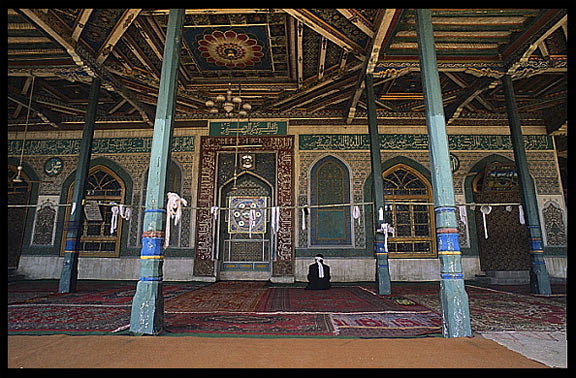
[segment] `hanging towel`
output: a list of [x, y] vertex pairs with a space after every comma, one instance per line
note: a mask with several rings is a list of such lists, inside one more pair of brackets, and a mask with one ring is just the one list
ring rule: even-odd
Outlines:
[[116, 229], [117, 227], [117, 222], [119, 210], [119, 207], [116, 205], [111, 208], [111, 210], [112, 214], [110, 230], [110, 234], [112, 235]]
[[323, 259], [322, 258], [317, 256], [316, 258], [315, 256], [315, 262], [316, 262], [318, 266], [319, 278], [324, 278], [324, 271], [322, 263]]
[[218, 206], [212, 206], [210, 211], [213, 216], [214, 216], [215, 220], [217, 220], [218, 216], [219, 210]]
[[383, 208], [380, 207], [379, 210], [379, 220], [382, 221], [384, 220], [384, 212]]
[[522, 205], [519, 205], [519, 220], [520, 224], [525, 224], [524, 212], [523, 209]]
[[361, 222], [360, 218], [361, 216], [360, 208], [356, 205], [353, 208], [352, 214], [354, 219], [356, 220], [358, 225], [360, 226]]
[[171, 219], [174, 219], [174, 225], [178, 224], [180, 220], [182, 212], [181, 205], [187, 206], [187, 201], [179, 196], [177, 193], [168, 192], [167, 195], [168, 199], [167, 204], [167, 214], [165, 234], [165, 239], [164, 248], [168, 247], [170, 239], [170, 223]]
[[305, 208], [301, 208], [301, 226], [302, 230], [305, 230], [306, 228], [306, 210]]
[[250, 209], [249, 214], [249, 237], [251, 238], [252, 233], [252, 229], [255, 224], [256, 216], [256, 210], [254, 209]]
[[279, 207], [276, 206], [271, 208], [271, 225], [274, 236], [276, 234], [279, 228]]
[[466, 206], [464, 205], [460, 206], [459, 207], [459, 211], [460, 219], [466, 226], [467, 224], [467, 219]]

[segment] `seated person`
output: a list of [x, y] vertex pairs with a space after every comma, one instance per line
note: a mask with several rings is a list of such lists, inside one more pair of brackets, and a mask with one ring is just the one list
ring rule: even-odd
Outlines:
[[323, 290], [331, 288], [330, 279], [330, 267], [323, 263], [323, 254], [318, 254], [315, 258], [315, 263], [309, 266], [309, 271], [307, 277], [309, 282], [305, 289], [310, 290]]

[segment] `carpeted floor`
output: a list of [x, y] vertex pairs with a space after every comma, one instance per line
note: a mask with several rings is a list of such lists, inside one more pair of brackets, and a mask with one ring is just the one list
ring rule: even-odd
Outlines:
[[[277, 287], [263, 282], [219, 282], [213, 283], [163, 283], [165, 303], [164, 327], [166, 335], [192, 335], [269, 336], [278, 337], [291, 336], [367, 338], [434, 336], [442, 336], [438, 282], [414, 283], [393, 283], [391, 296], [377, 296], [374, 286], [368, 283], [334, 285], [332, 289], [325, 291], [308, 291], [297, 285], [281, 285]], [[20, 281], [8, 285], [8, 334], [127, 334], [132, 300], [137, 283], [123, 282], [79, 281], [77, 293], [57, 294], [57, 281]], [[559, 295], [548, 297], [530, 295], [521, 287], [505, 288], [482, 287], [468, 284], [467, 288], [473, 332], [502, 331], [566, 331], [566, 298], [562, 286], [553, 287], [553, 291]]]

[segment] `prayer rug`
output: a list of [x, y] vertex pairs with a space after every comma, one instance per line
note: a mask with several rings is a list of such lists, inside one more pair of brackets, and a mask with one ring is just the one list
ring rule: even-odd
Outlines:
[[[128, 284], [106, 284], [98, 286], [94, 285], [80, 285], [74, 293], [57, 293], [57, 288], [51, 292], [46, 292], [42, 295], [29, 298], [20, 303], [49, 304], [74, 304], [123, 305], [131, 305], [134, 296], [136, 291], [136, 284], [132, 283]], [[163, 293], [165, 300], [173, 297], [184, 292], [191, 292], [199, 286], [197, 285], [163, 284]]]
[[429, 309], [413, 301], [403, 301], [403, 297], [396, 296], [392, 297], [381, 296], [360, 287], [332, 287], [331, 289], [315, 291], [298, 288], [273, 288], [269, 290], [263, 298], [258, 308], [258, 311], [266, 312], [285, 311], [290, 311], [297, 312], [301, 311], [337, 313], [338, 312], [369, 312], [392, 311], [429, 311]]
[[[525, 295], [499, 291], [466, 285], [466, 291], [468, 295], [471, 326], [473, 332], [496, 331], [563, 331], [566, 327], [566, 304], [543, 296]], [[439, 293], [435, 295], [407, 295], [407, 297], [424, 305], [435, 311], [440, 313], [440, 301]]]
[[221, 281], [194, 291], [181, 294], [171, 299], [165, 300], [165, 312], [216, 312], [223, 311], [227, 312], [231, 311], [248, 312], [255, 311], [262, 297], [268, 289], [265, 286], [265, 282], [237, 282]]
[[13, 305], [8, 307], [8, 331], [10, 334], [25, 333], [55, 333], [68, 332], [79, 333], [106, 332], [111, 332], [129, 323], [131, 308], [130, 306], [116, 306], [118, 307], [79, 305], [75, 306], [65, 305]]
[[442, 323], [440, 315], [431, 311], [425, 312], [397, 312], [375, 313], [338, 313], [330, 314], [330, 318], [334, 327], [336, 336], [344, 336], [366, 338], [390, 338], [441, 335], [441, 331]]
[[239, 313], [205, 313], [201, 314], [183, 313], [166, 313], [164, 319], [165, 330], [170, 333], [198, 333], [221, 334], [254, 335], [299, 336], [333, 336], [334, 332], [328, 315], [322, 314], [303, 314], [287, 313], [277, 314], [255, 313]]

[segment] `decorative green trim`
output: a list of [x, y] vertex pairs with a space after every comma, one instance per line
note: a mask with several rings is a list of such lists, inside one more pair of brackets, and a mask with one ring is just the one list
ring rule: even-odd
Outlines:
[[247, 135], [254, 136], [279, 135], [287, 135], [287, 121], [253, 121], [249, 122], [243, 121], [238, 122], [234, 121], [228, 121], [224, 122], [218, 121], [211, 121], [209, 125], [209, 136], [237, 136], [235, 135], [243, 136]]
[[[105, 153], [111, 154], [138, 153], [151, 153], [152, 137], [129, 137], [127, 138], [97, 138], [93, 139], [92, 154]], [[36, 139], [34, 140], [27, 140], [24, 151], [24, 155], [77, 155], [79, 152], [81, 139]], [[171, 142], [171, 152], [193, 152], [195, 147], [195, 136], [173, 136]], [[8, 140], [8, 155], [16, 156], [20, 154], [22, 149], [22, 140]]]
[[[309, 134], [299, 135], [299, 150], [370, 150], [369, 135], [365, 134], [327, 134], [323, 135]], [[513, 148], [509, 135], [448, 135], [449, 150], [512, 150]], [[428, 150], [428, 134], [387, 134], [385, 135], [380, 135], [380, 150]], [[526, 150], [555, 150], [551, 136], [541, 135], [523, 135]]]

